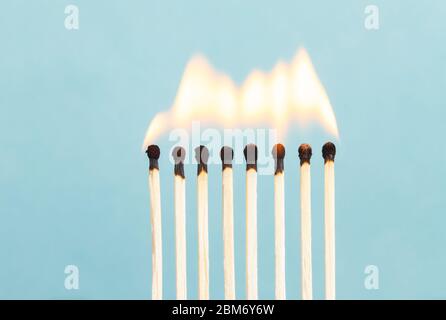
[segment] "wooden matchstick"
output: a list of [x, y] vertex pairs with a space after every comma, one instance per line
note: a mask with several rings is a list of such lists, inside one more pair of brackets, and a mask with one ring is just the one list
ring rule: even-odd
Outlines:
[[156, 145], [150, 145], [146, 152], [149, 159], [149, 177], [148, 179], [150, 195], [151, 213], [152, 241], [152, 300], [158, 300], [162, 299], [162, 231], [161, 210], [160, 187], [159, 168], [158, 161], [160, 154], [160, 148]]
[[311, 146], [307, 144], [303, 144], [299, 147], [300, 169], [301, 176], [300, 177], [301, 197], [300, 201], [301, 215], [301, 274], [302, 296], [302, 300], [312, 300], [312, 258], [311, 235], [311, 185], [310, 162], [312, 154]]
[[185, 180], [184, 167], [185, 149], [181, 147], [177, 147], [172, 150], [172, 155], [174, 162], [174, 197], [175, 219], [175, 234], [176, 256], [176, 291], [178, 300], [187, 300], [187, 280], [186, 247], [186, 203]]
[[247, 300], [258, 300], [257, 267], [257, 159], [258, 155], [257, 146], [250, 144], [244, 148], [244, 154], [246, 161], [246, 296]]
[[223, 231], [224, 253], [224, 282], [225, 300], [235, 300], [235, 274], [234, 251], [233, 203], [233, 177], [232, 162], [234, 154], [232, 148], [226, 146], [221, 148], [220, 155], [222, 162], [222, 177], [223, 221]]
[[286, 300], [285, 253], [285, 205], [284, 182], [284, 167], [285, 147], [281, 144], [276, 144], [272, 150], [272, 154], [275, 161], [274, 188], [275, 223], [275, 296], [277, 300]]
[[325, 213], [325, 282], [326, 300], [335, 300], [335, 183], [334, 162], [336, 151], [335, 145], [329, 141], [322, 147], [322, 152], [325, 164], [324, 166], [325, 176], [325, 205], [324, 209]]
[[197, 186], [198, 228], [198, 266], [199, 288], [198, 299], [203, 300], [209, 300], [209, 250], [208, 227], [208, 182], [207, 163], [209, 156], [209, 150], [204, 146], [200, 146], [195, 149], [195, 157], [198, 163], [197, 170]]

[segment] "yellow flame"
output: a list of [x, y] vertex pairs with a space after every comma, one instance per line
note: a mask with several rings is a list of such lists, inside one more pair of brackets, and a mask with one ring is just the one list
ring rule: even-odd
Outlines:
[[279, 62], [269, 74], [256, 70], [250, 74], [239, 88], [227, 75], [215, 71], [203, 56], [193, 57], [186, 67], [173, 106], [169, 111], [157, 114], [149, 124], [144, 141], [143, 148], [154, 142], [159, 136], [173, 128], [184, 127], [197, 120], [210, 122], [223, 126], [243, 126], [264, 123], [269, 124], [283, 131], [294, 121], [303, 124], [313, 121], [320, 123], [328, 133], [338, 138], [339, 135], [335, 115], [327, 94], [319, 79], [309, 56], [305, 49], [300, 49], [290, 64]]

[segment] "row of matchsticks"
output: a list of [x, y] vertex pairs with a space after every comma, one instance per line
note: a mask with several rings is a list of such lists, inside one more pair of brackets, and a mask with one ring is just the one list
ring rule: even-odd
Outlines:
[[[257, 148], [253, 143], [244, 147], [244, 155], [246, 162], [246, 300], [258, 299], [257, 276]], [[195, 148], [195, 157], [197, 161], [198, 259], [198, 299], [209, 299], [209, 252], [208, 229], [208, 183], [207, 164], [210, 151], [204, 146]], [[301, 244], [301, 269], [302, 299], [312, 299], [311, 198], [310, 160], [312, 155], [312, 150], [309, 144], [303, 144], [299, 147], [300, 173]], [[186, 272], [186, 239], [185, 220], [186, 206], [184, 164], [185, 148], [175, 147], [172, 153], [174, 161], [174, 193], [176, 260], [176, 287], [177, 299], [183, 300], [187, 299]], [[233, 229], [233, 183], [232, 162], [234, 154], [233, 149], [225, 146], [221, 150], [220, 155], [222, 162], [224, 270], [224, 285], [225, 299], [235, 299], [234, 233]], [[325, 164], [324, 212], [325, 220], [325, 293], [326, 299], [335, 299], [335, 230], [334, 161], [336, 150], [334, 143], [328, 142], [322, 147], [322, 153]], [[272, 154], [275, 161], [274, 188], [275, 228], [275, 299], [286, 299], [285, 272], [285, 210], [284, 187], [284, 165], [285, 149], [283, 145], [278, 144], [273, 147]], [[149, 174], [149, 183], [151, 207], [152, 241], [152, 299], [162, 299], [162, 242], [161, 219], [161, 199], [158, 160], [161, 152], [157, 145], [151, 145], [146, 149], [150, 161]]]

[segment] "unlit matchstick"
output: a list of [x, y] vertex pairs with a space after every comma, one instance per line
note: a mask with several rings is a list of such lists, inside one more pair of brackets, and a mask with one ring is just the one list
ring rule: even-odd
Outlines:
[[226, 146], [221, 148], [220, 155], [222, 162], [222, 180], [223, 226], [224, 259], [224, 284], [225, 300], [235, 300], [235, 274], [234, 251], [233, 205], [233, 177], [232, 162], [234, 154], [232, 148]]
[[150, 164], [149, 165], [149, 176], [148, 180], [149, 184], [151, 209], [152, 244], [152, 300], [158, 300], [162, 299], [162, 231], [161, 210], [160, 187], [159, 168], [158, 161], [160, 154], [160, 148], [156, 145], [150, 145], [146, 152], [148, 156]]
[[174, 197], [175, 219], [175, 235], [176, 257], [176, 291], [178, 300], [187, 300], [187, 286], [186, 241], [186, 204], [185, 181], [184, 167], [185, 149], [181, 147], [177, 147], [172, 150], [172, 155], [174, 162]]
[[246, 161], [246, 298], [249, 300], [257, 300], [258, 296], [257, 277], [257, 155], [258, 157], [257, 147], [253, 144], [248, 144], [244, 150], [244, 154]]
[[281, 144], [276, 144], [273, 148], [272, 153], [275, 163], [274, 186], [274, 203], [275, 213], [274, 217], [275, 223], [275, 296], [277, 300], [286, 300], [285, 255], [285, 205], [284, 182], [284, 167], [285, 147]]
[[325, 205], [324, 209], [325, 213], [325, 282], [326, 300], [335, 300], [335, 185], [334, 162], [336, 151], [335, 144], [328, 142], [322, 147], [322, 153], [325, 164]]
[[208, 182], [207, 163], [209, 156], [209, 150], [204, 146], [200, 146], [195, 149], [195, 157], [198, 163], [197, 168], [197, 185], [198, 227], [198, 268], [199, 286], [198, 299], [203, 300], [209, 299], [209, 250], [208, 227]]
[[300, 179], [301, 197], [300, 201], [301, 215], [301, 274], [302, 296], [303, 300], [312, 300], [312, 257], [311, 234], [311, 185], [310, 162], [312, 154], [311, 146], [307, 144], [303, 144], [299, 147], [300, 169]]

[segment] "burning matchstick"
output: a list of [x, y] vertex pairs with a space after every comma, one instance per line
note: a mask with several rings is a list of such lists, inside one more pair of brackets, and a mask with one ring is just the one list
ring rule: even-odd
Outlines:
[[223, 219], [223, 231], [224, 253], [224, 282], [225, 300], [235, 300], [235, 274], [234, 251], [233, 203], [233, 177], [232, 162], [234, 153], [232, 148], [226, 146], [221, 148], [220, 155], [222, 162], [222, 175]]
[[300, 168], [301, 178], [300, 176], [301, 198], [300, 202], [301, 212], [301, 264], [302, 300], [312, 300], [312, 259], [311, 236], [311, 185], [310, 162], [312, 154], [311, 146], [307, 144], [302, 144], [299, 148]]
[[209, 150], [204, 146], [200, 146], [195, 149], [195, 157], [198, 163], [197, 168], [197, 185], [198, 227], [198, 265], [199, 289], [198, 298], [201, 300], [209, 300], [209, 250], [208, 227], [208, 179], [207, 164], [209, 156]]
[[322, 153], [325, 164], [325, 185], [324, 189], [325, 197], [325, 204], [324, 208], [325, 214], [325, 280], [326, 300], [335, 300], [335, 184], [334, 161], [336, 152], [336, 148], [334, 144], [328, 141], [322, 148]]
[[244, 155], [246, 162], [246, 296], [247, 300], [258, 300], [257, 275], [257, 163], [258, 153], [257, 146], [253, 144], [248, 144], [244, 149]]
[[285, 147], [281, 144], [276, 144], [273, 148], [272, 153], [275, 163], [274, 186], [275, 223], [275, 296], [277, 300], [286, 300], [285, 263], [285, 205], [284, 182], [284, 167]]
[[150, 145], [146, 152], [149, 159], [149, 176], [148, 180], [150, 193], [151, 213], [152, 239], [152, 300], [158, 300], [162, 299], [162, 231], [161, 210], [160, 187], [159, 168], [158, 161], [160, 154], [160, 148], [156, 145]]
[[[251, 128], [263, 123], [277, 128], [279, 136], [285, 137], [287, 128], [297, 126], [303, 129], [314, 123], [321, 126], [335, 139], [340, 138], [334, 111], [326, 91], [306, 50], [301, 47], [290, 62], [279, 61], [270, 71], [254, 70], [248, 74], [243, 82], [238, 84], [228, 75], [216, 69], [202, 56], [193, 57], [187, 65], [170, 109], [157, 113], [149, 123], [144, 139], [142, 150], [147, 152], [150, 161], [149, 180], [152, 238], [153, 249], [152, 254], [152, 299], [162, 299], [162, 259], [160, 179], [158, 160], [160, 152], [158, 146], [152, 144], [163, 135], [176, 128], [185, 129], [190, 125], [194, 135], [194, 122], [214, 124], [221, 129], [232, 128]], [[243, 151], [246, 162], [246, 299], [258, 299], [257, 187], [257, 145], [247, 144]], [[236, 150], [225, 146], [219, 151], [222, 162], [222, 219], [224, 259], [224, 299], [235, 299], [235, 268], [234, 209], [234, 179], [232, 166]], [[209, 150], [203, 146], [194, 149], [197, 162], [198, 292], [198, 299], [209, 299], [209, 285], [208, 166]], [[286, 299], [286, 292], [285, 181], [284, 165], [285, 147], [281, 144], [276, 144], [271, 151], [275, 162], [274, 185], [274, 201], [275, 299]], [[310, 145], [302, 144], [299, 148], [300, 167], [301, 257], [302, 299], [313, 299], [312, 284], [311, 160], [312, 152]], [[178, 147], [171, 153], [175, 161], [174, 173], [176, 280], [177, 299], [187, 299], [187, 262], [186, 231], [186, 198], [184, 164], [185, 149]], [[335, 145], [329, 141], [321, 148], [324, 161], [324, 180], [325, 294], [327, 299], [335, 299], [335, 182], [334, 171]], [[213, 192], [217, 186], [210, 186]]]
[[175, 218], [175, 234], [176, 256], [176, 282], [177, 300], [187, 300], [187, 276], [186, 253], [186, 204], [185, 181], [184, 167], [185, 149], [181, 147], [177, 147], [172, 150], [172, 155], [174, 162], [174, 196]]

